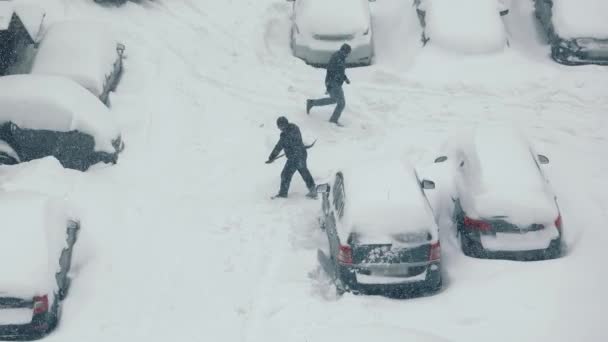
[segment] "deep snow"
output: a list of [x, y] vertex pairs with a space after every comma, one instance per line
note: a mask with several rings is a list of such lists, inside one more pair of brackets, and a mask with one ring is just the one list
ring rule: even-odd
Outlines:
[[[51, 169], [52, 177], [36, 178], [37, 187], [72, 198], [83, 206], [72, 288], [64, 305], [62, 324], [46, 341], [266, 341], [368, 341], [378, 336], [398, 340], [435, 341], [602, 341], [608, 338], [603, 322], [608, 301], [604, 250], [608, 242], [608, 203], [605, 154], [608, 71], [600, 66], [566, 67], [552, 63], [535, 32], [529, 0], [514, 1], [507, 28], [512, 46], [496, 56], [462, 56], [419, 46], [420, 29], [411, 4], [398, 0], [385, 0], [372, 3], [377, 53], [376, 66], [348, 70], [352, 84], [345, 87], [347, 105], [343, 118], [346, 128], [340, 129], [327, 124], [331, 108], [305, 116], [304, 99], [323, 94], [323, 70], [311, 68], [289, 54], [289, 3], [282, 0], [235, 1], [161, 0], [129, 3], [119, 8], [102, 7], [89, 0], [41, 0], [50, 22], [64, 19], [104, 21], [120, 32], [128, 51], [124, 76], [116, 94], [112, 94], [112, 107], [128, 145], [116, 166], [101, 165], [85, 173]], [[319, 183], [328, 180], [337, 167], [371, 157], [403, 157], [421, 165], [432, 163], [442, 141], [455, 129], [479, 122], [509, 122], [520, 126], [552, 160], [548, 175], [559, 198], [568, 250], [562, 259], [530, 263], [471, 259], [460, 253], [452, 230], [443, 217], [441, 236], [445, 289], [435, 296], [404, 301], [352, 295], [337, 296], [315, 257], [324, 237], [315, 224], [321, 202], [304, 199], [305, 187], [296, 175], [289, 200], [273, 201], [266, 199], [278, 189], [280, 162], [267, 167], [263, 162], [279, 135], [274, 123], [280, 114], [299, 124], [305, 136], [320, 139], [309, 155], [309, 167]]]

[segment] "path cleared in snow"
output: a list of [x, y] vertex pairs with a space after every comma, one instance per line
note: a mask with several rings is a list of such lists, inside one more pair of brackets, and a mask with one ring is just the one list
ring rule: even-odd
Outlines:
[[[600, 309], [608, 304], [608, 277], [601, 272], [608, 235], [605, 225], [608, 206], [605, 153], [608, 69], [592, 66], [568, 69], [535, 52], [531, 59], [523, 42], [495, 56], [465, 56], [420, 47], [417, 19], [401, 1], [387, 0], [372, 3], [377, 40], [377, 65], [348, 71], [353, 84], [345, 88], [347, 107], [343, 117], [346, 128], [340, 129], [326, 124], [332, 108], [314, 110], [309, 117], [304, 112], [304, 99], [323, 95], [323, 70], [315, 69], [292, 57], [288, 48], [290, 3], [280, 0], [241, 1], [161, 0], [129, 3], [120, 8], [101, 7], [88, 0], [46, 0], [50, 21], [72, 18], [105, 21], [124, 38], [128, 56], [125, 74], [111, 104], [121, 121], [127, 146], [118, 164], [59, 180], [84, 209], [82, 242], [71, 293], [65, 304], [61, 325], [48, 341], [201, 341], [334, 341], [339, 338], [365, 342], [376, 336], [423, 341], [599, 341], [606, 338]], [[306, 139], [319, 138], [308, 163], [318, 182], [325, 181], [343, 164], [385, 157], [403, 157], [421, 165], [432, 161], [436, 150], [453, 129], [481, 122], [507, 122], [519, 124], [552, 160], [548, 174], [559, 197], [569, 252], [560, 260], [530, 263], [478, 260], [465, 257], [458, 249], [450, 227], [441, 230], [446, 288], [436, 296], [403, 301], [346, 294], [339, 298], [316, 262], [316, 251], [324, 239], [315, 222], [320, 203], [304, 199], [305, 187], [296, 175], [289, 201], [267, 200], [278, 188], [281, 162], [268, 166], [263, 163], [279, 135], [274, 122], [280, 114], [299, 124]], [[526, 0], [519, 0], [518, 11], [530, 10]], [[511, 32], [514, 40], [524, 34]]]

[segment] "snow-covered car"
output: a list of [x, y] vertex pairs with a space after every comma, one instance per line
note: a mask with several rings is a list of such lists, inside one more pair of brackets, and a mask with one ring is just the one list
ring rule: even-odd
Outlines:
[[84, 171], [97, 162], [116, 163], [120, 152], [124, 147], [118, 126], [113, 119], [112, 113], [95, 97], [72, 80], [55, 76], [13, 75], [0, 77], [0, 142], [0, 152], [14, 159], [23, 162], [48, 156], [54, 156], [65, 167]]
[[545, 31], [551, 46], [551, 56], [557, 62], [568, 65], [591, 64], [597, 64], [608, 65], [608, 2], [604, 0], [535, 0], [535, 14]]
[[42, 9], [34, 4], [11, 1], [0, 1], [0, 75], [4, 75], [8, 73], [17, 73], [15, 69], [17, 64], [21, 64], [19, 60], [26, 59], [28, 48], [32, 46], [37, 42], [39, 30], [42, 24], [44, 13]]
[[440, 290], [442, 282], [440, 264], [441, 253], [437, 227], [430, 207], [424, 193], [424, 189], [434, 189], [433, 181], [419, 179], [414, 169], [406, 163], [395, 161], [374, 163], [344, 171], [337, 172], [333, 184], [321, 184], [316, 188], [322, 195], [322, 208], [319, 221], [327, 236], [327, 245], [318, 251], [318, 257], [323, 269], [334, 279], [338, 292], [351, 291], [355, 293], [378, 294], [397, 296], [430, 293]]
[[115, 90], [120, 80], [123, 70], [123, 55], [125, 46], [113, 38], [103, 24], [78, 22], [61, 22], [51, 25], [45, 34], [41, 42], [30, 73], [40, 75], [53, 75], [67, 77], [77, 82], [96, 96], [105, 104], [109, 106], [109, 93]]
[[452, 214], [463, 253], [475, 257], [526, 260], [557, 258], [561, 255], [562, 235], [562, 219], [555, 196], [541, 166], [550, 162], [545, 155], [537, 154], [524, 135], [512, 128], [496, 126], [481, 126], [471, 131], [469, 135], [455, 141], [448, 141], [449, 150], [447, 154], [439, 157], [434, 161], [448, 168], [454, 179], [452, 198], [454, 205]]
[[507, 34], [501, 17], [508, 14], [509, 11], [506, 0], [414, 0], [414, 2], [420, 23], [423, 29], [422, 38], [423, 45], [430, 42], [452, 50], [469, 53], [482, 53], [500, 51], [508, 44]]
[[345, 42], [351, 46], [352, 50], [345, 62], [349, 65], [370, 65], [374, 54], [373, 43], [373, 36], [369, 3], [376, 0], [288, 0], [293, 2], [292, 24], [291, 31], [291, 46], [294, 56], [301, 58], [308, 64], [322, 66], [327, 64], [332, 54], [338, 50]]
[[80, 223], [71, 216], [69, 209], [62, 200], [55, 199], [39, 194], [27, 192], [1, 192], [0, 197], [0, 215], [3, 220], [0, 236], [2, 243], [0, 250], [0, 270], [2, 274], [0, 278], [0, 340], [28, 340], [40, 338], [51, 332], [56, 326], [60, 318], [62, 300], [66, 297], [70, 284], [70, 273], [73, 252], [80, 228]]

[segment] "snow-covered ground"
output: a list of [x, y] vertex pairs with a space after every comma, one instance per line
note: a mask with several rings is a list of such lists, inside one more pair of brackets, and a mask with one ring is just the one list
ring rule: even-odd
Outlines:
[[[420, 46], [420, 30], [413, 7], [405, 0], [382, 0], [371, 4], [376, 38], [376, 65], [347, 71], [352, 84], [345, 87], [347, 105], [343, 117], [344, 129], [326, 123], [333, 108], [317, 109], [308, 117], [304, 110], [305, 98], [323, 96], [324, 70], [311, 68], [289, 54], [289, 3], [283, 0], [231, 1], [203, 0], [145, 0], [118, 8], [97, 6], [92, 0], [31, 0], [46, 6], [48, 23], [65, 19], [106, 21], [127, 46], [124, 77], [111, 100], [126, 146], [117, 166], [102, 165], [82, 173], [32, 162], [22, 176], [31, 179], [31, 187], [68, 197], [82, 206], [81, 231], [75, 250], [75, 275], [59, 328], [45, 341], [240, 341], [371, 341], [379, 338], [418, 341], [607, 341], [605, 320], [608, 303], [605, 248], [608, 244], [608, 171], [607, 152], [608, 69], [599, 66], [567, 67], [553, 63], [533, 24], [532, 0], [513, 0], [506, 28], [511, 47], [491, 56], [465, 56]], [[268, 200], [278, 189], [281, 163], [263, 164], [278, 136], [274, 119], [282, 114], [299, 125], [306, 139], [319, 139], [309, 156], [309, 166], [318, 183], [327, 180], [338, 167], [369, 158], [404, 157], [421, 166], [432, 162], [442, 142], [456, 129], [482, 122], [518, 124], [552, 161], [547, 172], [559, 199], [568, 250], [562, 259], [530, 263], [471, 259], [459, 252], [451, 226], [441, 223], [445, 289], [435, 296], [408, 300], [346, 294], [339, 298], [315, 258], [323, 237], [315, 224], [320, 202], [305, 199], [306, 187], [296, 175], [289, 200]]]

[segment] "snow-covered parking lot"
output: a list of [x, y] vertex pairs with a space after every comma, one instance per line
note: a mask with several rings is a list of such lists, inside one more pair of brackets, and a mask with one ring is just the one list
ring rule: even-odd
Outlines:
[[[46, 9], [48, 23], [64, 20], [104, 21], [128, 47], [120, 88], [109, 96], [126, 145], [116, 165], [96, 165], [85, 173], [49, 167], [47, 178], [29, 170], [51, 164], [34, 161], [22, 174], [33, 189], [65, 197], [79, 204], [81, 227], [70, 292], [64, 303], [61, 324], [45, 341], [77, 342], [188, 341], [369, 341], [381, 339], [462, 342], [483, 341], [607, 341], [606, 316], [608, 279], [605, 249], [608, 244], [608, 163], [607, 159], [608, 68], [597, 66], [568, 67], [552, 62], [548, 48], [535, 30], [532, 0], [513, 0], [505, 23], [511, 46], [496, 54], [467, 56], [420, 44], [421, 27], [410, 1], [379, 0], [371, 4], [376, 56], [373, 66], [346, 71], [353, 84], [345, 86], [346, 108], [342, 117], [344, 129], [327, 124], [331, 108], [305, 115], [305, 98], [323, 95], [325, 73], [290, 55], [289, 38], [291, 3], [281, 0], [235, 1], [187, 0], [144, 0], [119, 7], [101, 6], [90, 0], [37, 0]], [[268, 200], [278, 189], [281, 163], [263, 164], [279, 135], [274, 122], [280, 114], [299, 125], [306, 140], [319, 139], [307, 161], [317, 183], [328, 182], [336, 169], [372, 158], [407, 158], [417, 166], [431, 165], [441, 144], [457, 129], [481, 123], [509, 123], [520, 127], [551, 160], [545, 171], [559, 200], [567, 249], [562, 259], [527, 263], [464, 257], [448, 222], [439, 222], [444, 289], [434, 296], [403, 300], [372, 296], [338, 295], [317, 262], [317, 250], [324, 237], [316, 224], [321, 202], [306, 199], [304, 182], [294, 176], [289, 200]], [[16, 182], [0, 178], [0, 188], [9, 188]]]

